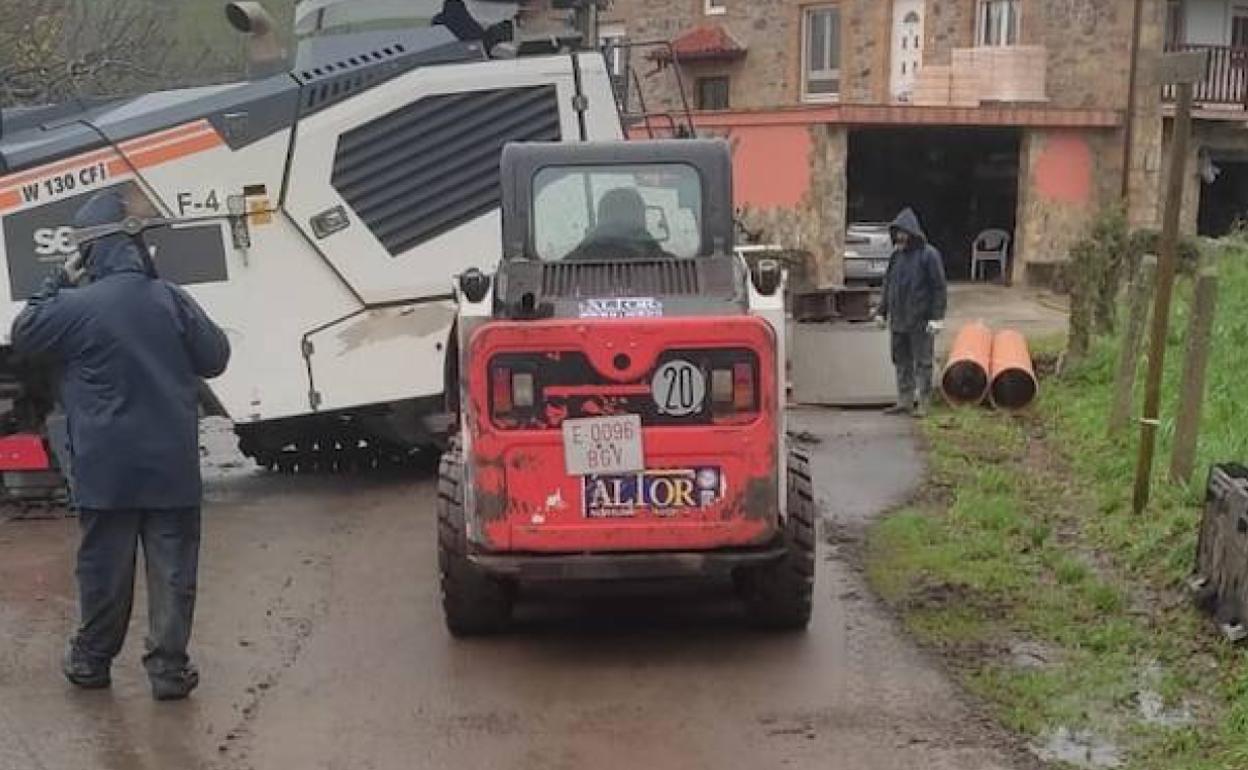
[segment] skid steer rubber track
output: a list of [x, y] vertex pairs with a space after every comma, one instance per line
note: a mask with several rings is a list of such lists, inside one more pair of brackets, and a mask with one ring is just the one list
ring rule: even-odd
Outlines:
[[511, 619], [514, 589], [506, 583], [483, 572], [469, 560], [463, 489], [465, 481], [462, 452], [458, 439], [453, 439], [440, 464], [438, 490], [438, 558], [440, 571], [442, 601], [447, 628], [453, 636], [460, 637], [497, 633], [506, 629]]
[[249, 454], [258, 467], [285, 474], [324, 474], [357, 473], [403, 469], [433, 469], [439, 455], [432, 448], [421, 450], [404, 450], [345, 430], [335, 433], [309, 434], [298, 438], [280, 450], [258, 450]]
[[816, 526], [817, 514], [808, 454], [791, 446], [788, 453], [787, 487], [787, 508], [783, 525], [783, 537], [786, 553], [782, 559], [762, 567], [752, 569], [743, 576], [742, 591], [750, 621], [760, 628], [780, 630], [800, 630], [806, 628], [811, 618], [815, 570]]

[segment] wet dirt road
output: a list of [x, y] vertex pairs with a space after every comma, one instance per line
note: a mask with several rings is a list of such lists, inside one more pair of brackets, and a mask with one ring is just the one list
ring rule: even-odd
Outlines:
[[517, 630], [504, 638], [456, 642], [444, 633], [436, 596], [432, 479], [287, 478], [228, 471], [210, 484], [194, 653], [203, 674], [203, 686], [188, 703], [156, 705], [148, 696], [138, 659], [145, 618], [140, 600], [127, 649], [116, 663], [111, 691], [76, 693], [60, 677], [57, 664], [74, 611], [70, 569], [73, 521], [0, 523], [0, 768], [96, 769], [389, 768], [643, 768], [647, 770], [764, 768], [985, 770], [1024, 767], [927, 658], [913, 648], [875, 604], [843, 552], [867, 518], [906, 499], [922, 470], [906, 422], [863, 413], [816, 413], [794, 425], [821, 438], [814, 457], [829, 544], [822, 545], [815, 620], [806, 635], [770, 635], [746, 630], [723, 586], [700, 585], [659, 593], [640, 591], [546, 596], [522, 606]]

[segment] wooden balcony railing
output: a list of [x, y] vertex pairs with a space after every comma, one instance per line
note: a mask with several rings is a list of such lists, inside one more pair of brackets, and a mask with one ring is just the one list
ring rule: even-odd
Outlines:
[[[1170, 46], [1168, 50], [1175, 52], [1207, 51], [1209, 55], [1208, 71], [1204, 80], [1195, 84], [1194, 101], [1199, 105], [1222, 105], [1248, 108], [1248, 47], [1217, 46], [1181, 44]], [[1168, 86], [1163, 91], [1164, 99], [1171, 101], [1177, 98], [1176, 88]]]

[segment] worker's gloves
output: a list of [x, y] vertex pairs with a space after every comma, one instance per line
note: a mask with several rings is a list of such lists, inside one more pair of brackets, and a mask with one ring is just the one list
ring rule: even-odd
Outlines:
[[929, 320], [926, 327], [927, 333], [932, 335], [936, 335], [942, 332], [945, 328], [945, 324], [943, 320]]
[[86, 275], [86, 270], [84, 256], [79, 252], [75, 252], [73, 256], [68, 259], [62, 268], [62, 282], [67, 286], [78, 286]]
[[874, 318], [875, 323], [878, 328], [882, 330], [887, 328], [888, 324], [887, 318], [883, 315], [877, 314]]

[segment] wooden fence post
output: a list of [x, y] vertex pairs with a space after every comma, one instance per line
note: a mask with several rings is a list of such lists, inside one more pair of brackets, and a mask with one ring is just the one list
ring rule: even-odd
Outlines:
[[1185, 484], [1190, 482], [1194, 469], [1202, 410], [1205, 394], [1206, 375], [1216, 313], [1217, 289], [1218, 278], [1215, 265], [1206, 265], [1199, 271], [1194, 290], [1191, 316], [1187, 334], [1188, 344], [1184, 362], [1170, 472], [1173, 481]]
[[1161, 58], [1161, 83], [1177, 83], [1178, 97], [1170, 150], [1170, 162], [1161, 235], [1157, 285], [1151, 322], [1152, 328], [1148, 368], [1146, 373], [1139, 448], [1132, 503], [1133, 512], [1138, 516], [1146, 510], [1151, 494], [1151, 486], [1158, 428], [1160, 424], [1161, 391], [1175, 275], [1183, 194], [1187, 180], [1186, 171], [1187, 155], [1191, 137], [1194, 85], [1205, 77], [1209, 57], [1203, 52], [1167, 54]]
[[1149, 314], [1149, 304], [1152, 297], [1158, 262], [1155, 255], [1145, 255], [1142, 260], [1129, 289], [1129, 315], [1125, 329], [1116, 372], [1111, 410], [1107, 431], [1111, 437], [1119, 435], [1128, 427], [1132, 409], [1134, 388]]

